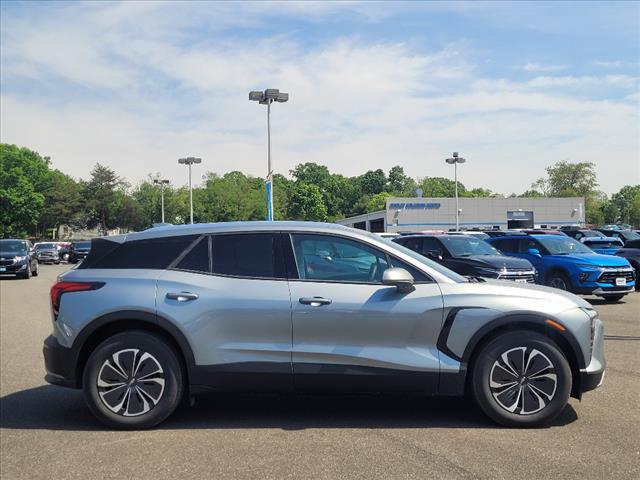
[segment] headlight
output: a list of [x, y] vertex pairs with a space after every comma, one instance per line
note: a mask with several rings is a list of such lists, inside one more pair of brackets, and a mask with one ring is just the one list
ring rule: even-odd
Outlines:
[[589, 264], [577, 264], [576, 266], [582, 269], [601, 270], [603, 267], [593, 265]]
[[28, 258], [25, 256], [18, 256], [14, 257], [14, 259], [16, 262], [20, 262], [25, 260]]

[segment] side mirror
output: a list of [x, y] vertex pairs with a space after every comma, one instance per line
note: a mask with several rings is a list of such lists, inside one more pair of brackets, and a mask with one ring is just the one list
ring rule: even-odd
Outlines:
[[441, 261], [443, 258], [440, 252], [436, 251], [427, 251], [426, 253], [427, 257], [433, 260], [437, 261]]
[[535, 248], [529, 248], [528, 251], [529, 254], [538, 257], [542, 257], [542, 256], [539, 250]]
[[411, 274], [406, 270], [402, 268], [388, 268], [383, 272], [382, 282], [384, 285], [395, 286], [399, 292], [405, 293], [413, 291], [414, 287], [414, 280]]

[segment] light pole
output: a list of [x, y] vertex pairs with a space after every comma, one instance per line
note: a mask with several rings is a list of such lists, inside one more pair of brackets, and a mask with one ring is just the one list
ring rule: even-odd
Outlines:
[[456, 203], [456, 231], [459, 231], [459, 212], [460, 214], [459, 205], [458, 189], [457, 178], [457, 164], [461, 164], [466, 162], [466, 159], [458, 156], [458, 152], [453, 152], [453, 157], [448, 158], [445, 160], [447, 164], [453, 164], [454, 166], [455, 195]]
[[191, 170], [193, 164], [200, 164], [202, 161], [202, 159], [197, 157], [185, 157], [187, 158], [182, 158], [178, 160], [178, 164], [185, 164], [189, 166], [189, 182], [190, 204], [190, 223], [193, 224], [193, 204], [192, 187], [192, 183]]
[[166, 184], [170, 184], [168, 179], [154, 179], [153, 182], [155, 184], [160, 184], [161, 190], [161, 223], [165, 223], [165, 219], [164, 198], [164, 188]]
[[288, 93], [281, 92], [277, 89], [267, 89], [263, 92], [259, 91], [253, 91], [249, 92], [249, 101], [257, 101], [261, 104], [267, 104], [267, 122], [268, 144], [268, 170], [266, 184], [267, 210], [267, 221], [274, 221], [273, 201], [273, 172], [271, 158], [270, 120], [270, 111], [271, 103], [276, 102], [283, 103], [288, 101], [289, 97]]

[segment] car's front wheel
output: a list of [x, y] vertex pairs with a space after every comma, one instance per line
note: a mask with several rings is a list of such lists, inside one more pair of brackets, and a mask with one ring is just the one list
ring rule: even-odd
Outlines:
[[184, 386], [184, 378], [178, 355], [174, 348], [161, 337], [145, 331], [129, 331], [114, 335], [101, 343], [90, 356], [85, 367], [83, 377], [83, 388], [86, 401], [93, 414], [101, 421], [111, 427], [122, 429], [141, 429], [153, 427], [166, 419], [177, 407], [182, 397]]
[[551, 287], [561, 289], [559, 290], [571, 291], [571, 284], [567, 276], [559, 272], [555, 272], [550, 274], [547, 280], [547, 285]]
[[511, 427], [533, 427], [547, 424], [565, 408], [570, 394], [572, 382], [570, 367], [563, 353], [548, 337], [532, 331], [512, 331], [497, 336], [484, 345], [474, 358], [471, 374], [471, 387], [475, 400], [483, 411], [492, 419], [500, 424]]

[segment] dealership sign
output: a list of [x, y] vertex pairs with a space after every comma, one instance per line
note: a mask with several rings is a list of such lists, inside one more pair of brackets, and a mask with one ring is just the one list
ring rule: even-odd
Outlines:
[[389, 203], [389, 209], [411, 209], [416, 210], [421, 209], [419, 210], [430, 209], [439, 209], [441, 205], [440, 203], [414, 202], [416, 203], [406, 203]]

